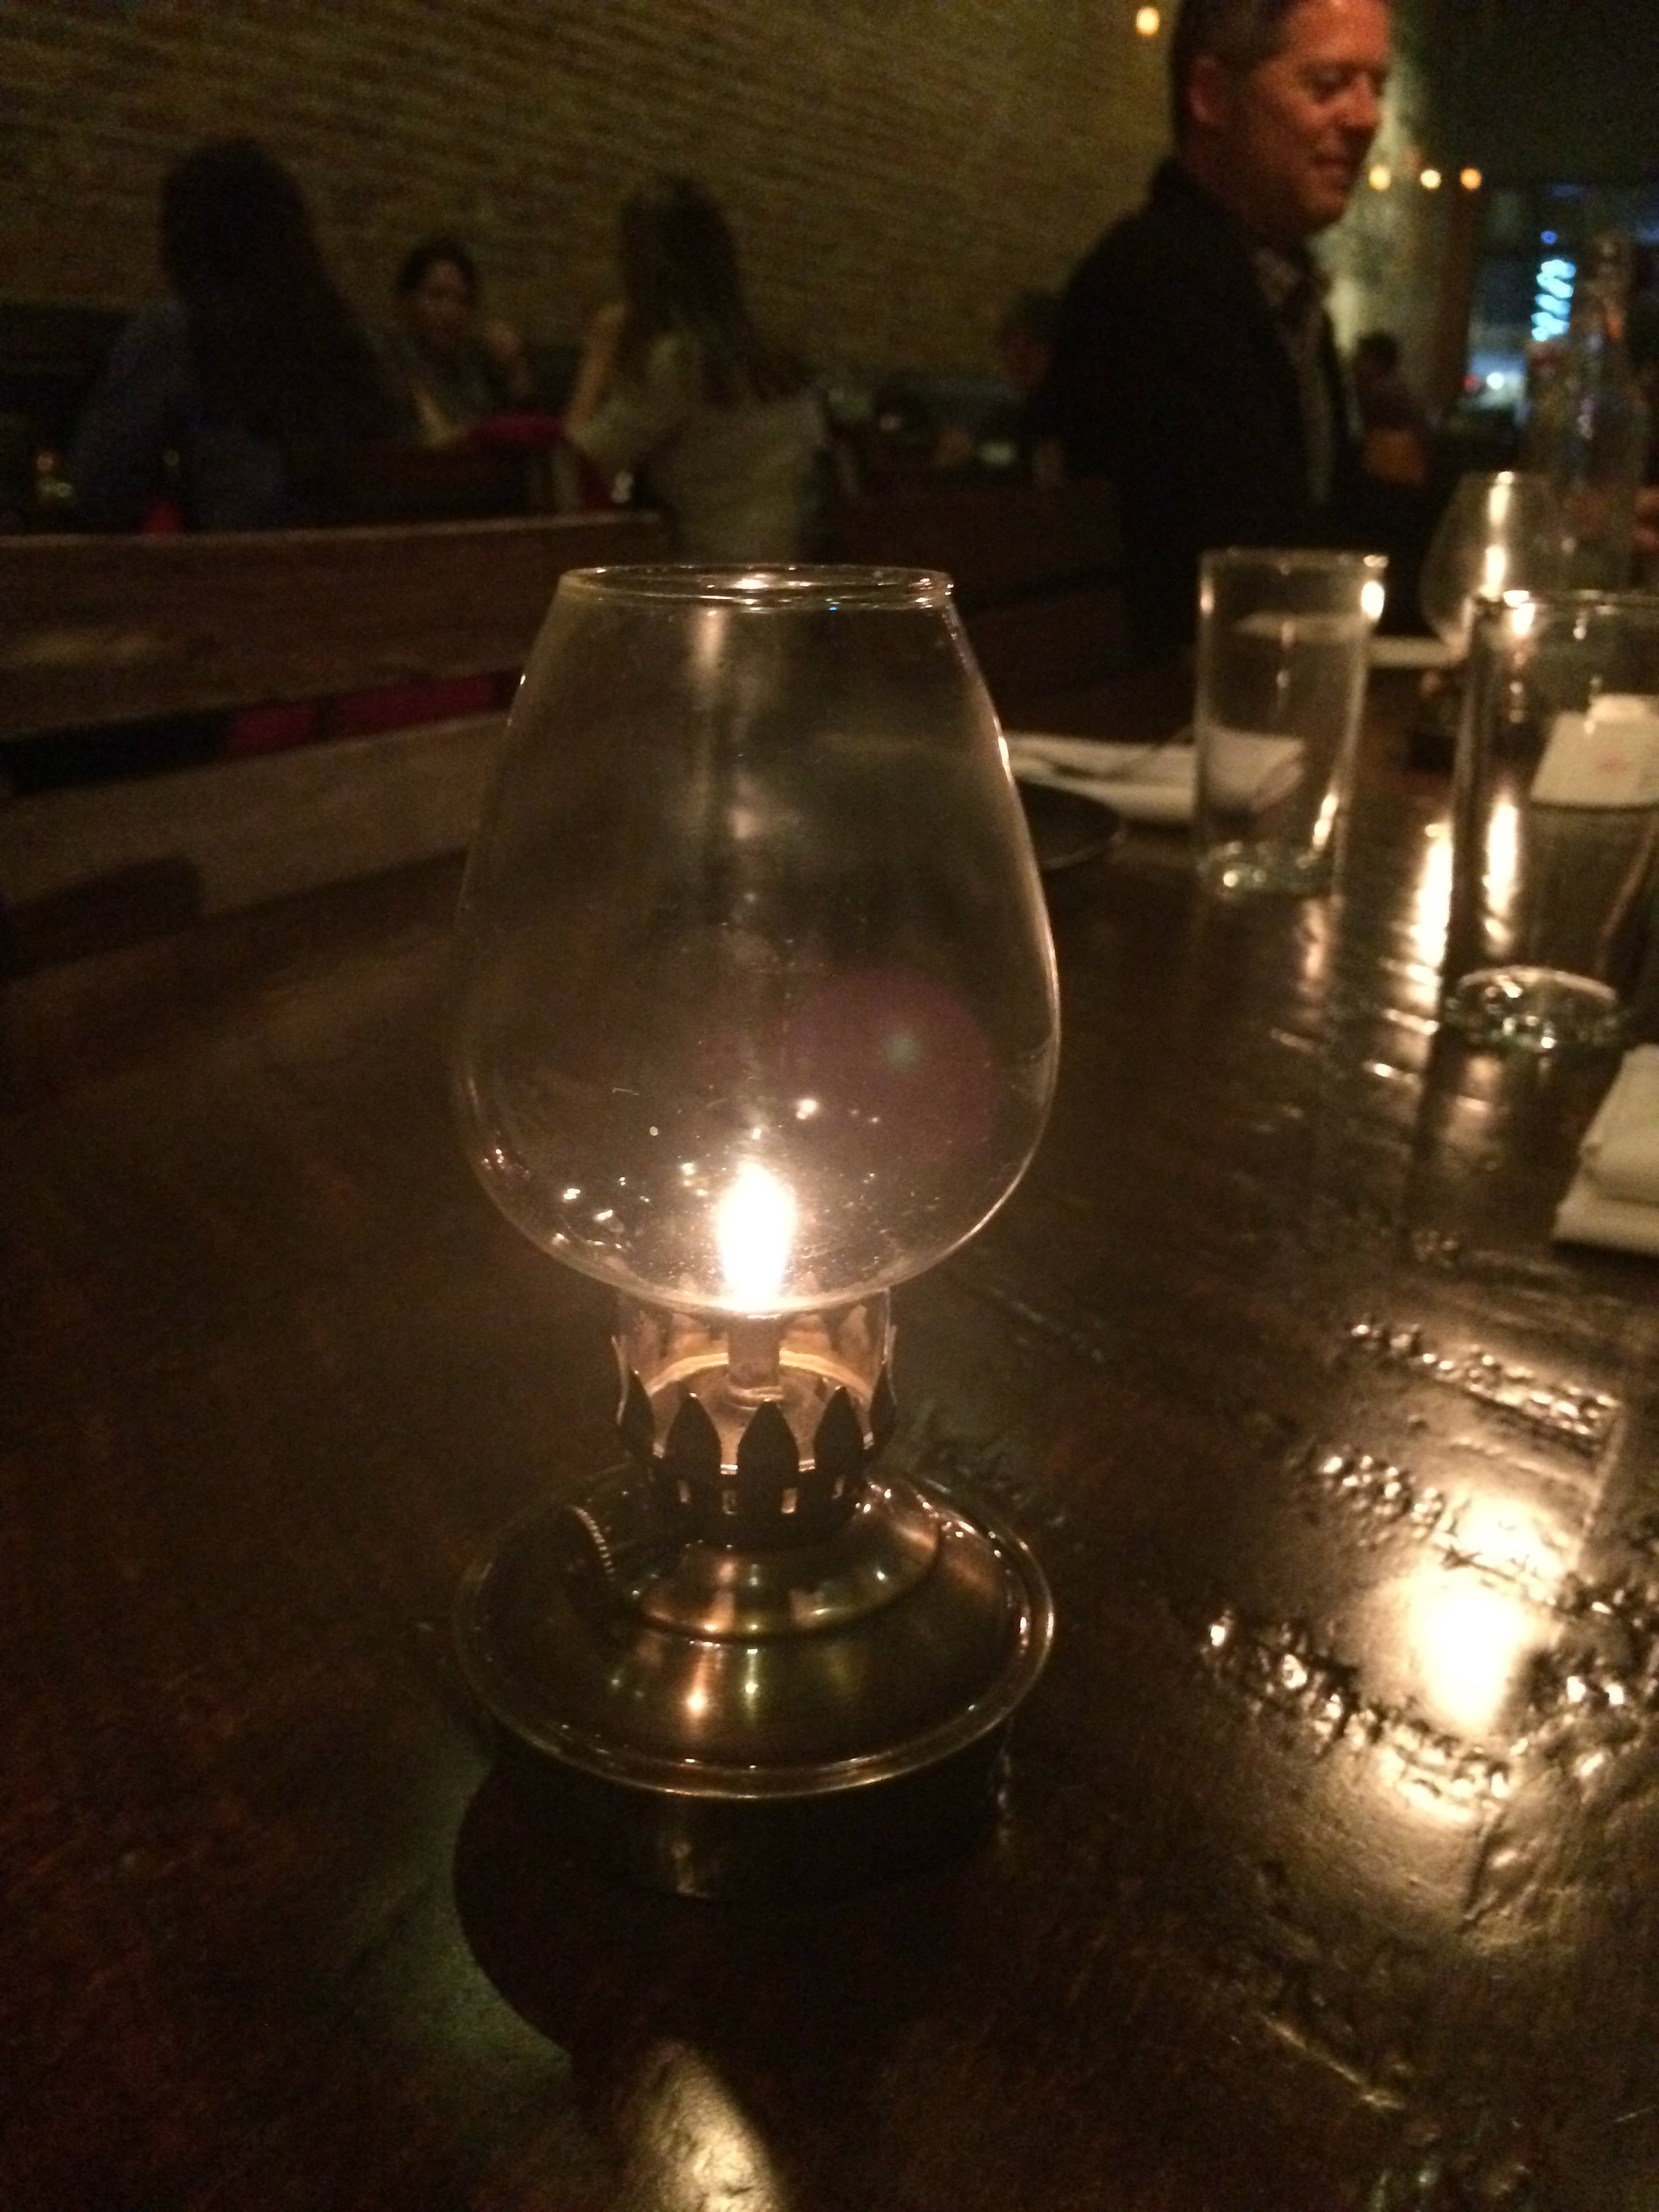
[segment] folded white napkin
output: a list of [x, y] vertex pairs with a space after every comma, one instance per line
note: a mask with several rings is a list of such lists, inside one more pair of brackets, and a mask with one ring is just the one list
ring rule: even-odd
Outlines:
[[1077, 792], [1115, 807], [1126, 819], [1158, 823], [1182, 823], [1192, 820], [1195, 785], [1194, 755], [1190, 744], [1176, 740], [1154, 744], [1138, 744], [1040, 733], [1006, 732], [1011, 768], [1018, 780]]
[[1607, 694], [1596, 698], [1587, 711], [1557, 713], [1530, 791], [1534, 803], [1566, 807], [1646, 808], [1659, 804], [1659, 714], [1654, 701], [1639, 696]]
[[1626, 1055], [1618, 1075], [1592, 1121], [1581, 1146], [1581, 1160], [1607, 1196], [1659, 1205], [1659, 1045], [1649, 1043], [1636, 1047]]
[[1557, 1241], [1595, 1245], [1659, 1256], [1659, 1206], [1603, 1197], [1587, 1176], [1580, 1172], [1557, 1211], [1553, 1233]]
[[1232, 728], [1218, 723], [1206, 726], [1204, 777], [1206, 793], [1212, 804], [1236, 813], [1259, 814], [1299, 788], [1304, 774], [1305, 745], [1298, 739]]
[[1610, 1246], [1659, 1255], [1659, 1046], [1646, 1044], [1627, 1053], [1581, 1145], [1579, 1170], [1556, 1215], [1553, 1234], [1560, 1240]]

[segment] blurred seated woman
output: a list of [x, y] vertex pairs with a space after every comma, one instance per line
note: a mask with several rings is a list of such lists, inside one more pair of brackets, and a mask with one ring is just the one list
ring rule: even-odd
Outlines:
[[629, 199], [621, 214], [620, 260], [624, 296], [596, 316], [564, 420], [567, 436], [604, 478], [637, 474], [652, 501], [666, 509], [683, 557], [709, 563], [787, 562], [803, 556], [814, 527], [818, 458], [827, 441], [822, 409], [805, 370], [762, 336], [745, 306], [734, 241], [718, 204], [695, 181], [670, 176]]
[[158, 520], [206, 530], [258, 529], [332, 520], [344, 504], [344, 465], [351, 446], [391, 434], [394, 413], [370, 343], [328, 277], [301, 191], [287, 170], [252, 138], [205, 143], [173, 167], [161, 189], [160, 256], [173, 295], [142, 309], [123, 332], [80, 429], [70, 467], [81, 520], [95, 530], [137, 531]]
[[533, 380], [521, 338], [511, 325], [497, 319], [478, 321], [479, 279], [476, 264], [466, 248], [453, 238], [437, 238], [416, 246], [404, 258], [395, 283], [398, 325], [385, 338], [385, 355], [407, 416], [406, 427], [427, 447], [452, 445], [494, 413], [526, 405], [533, 397]]

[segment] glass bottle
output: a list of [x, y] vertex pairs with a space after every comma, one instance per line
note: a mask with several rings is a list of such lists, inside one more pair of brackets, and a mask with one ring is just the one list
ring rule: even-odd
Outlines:
[[1610, 233], [1594, 240], [1577, 275], [1568, 334], [1548, 375], [1539, 383], [1522, 448], [1523, 467], [1553, 481], [1565, 512], [1566, 582], [1574, 588], [1620, 589], [1629, 580], [1635, 495], [1641, 482], [1648, 438], [1648, 411], [1624, 341], [1631, 264], [1629, 240]]

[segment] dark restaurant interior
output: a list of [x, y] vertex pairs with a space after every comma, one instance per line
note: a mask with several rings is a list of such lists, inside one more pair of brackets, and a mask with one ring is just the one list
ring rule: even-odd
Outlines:
[[[615, 209], [642, 173], [659, 167], [702, 175], [726, 202], [765, 313], [857, 419], [885, 386], [971, 416], [1004, 395], [994, 342], [997, 318], [1022, 287], [1054, 288], [1103, 222], [1134, 199], [1166, 138], [1165, 22], [1141, 36], [1131, 5], [957, 12], [944, 40], [930, 11], [823, 9], [672, 19], [649, 6], [555, 11], [532, 18], [379, 6], [305, 25], [285, 12], [174, 10], [117, 0], [99, 8], [33, 11], [6, 22], [9, 170], [0, 323], [0, 404], [9, 446], [61, 459], [122, 321], [158, 289], [155, 204], [163, 168], [198, 138], [246, 131], [266, 137], [306, 185], [333, 269], [366, 321], [388, 318], [394, 271], [412, 241], [439, 233], [464, 237], [478, 262], [489, 307], [520, 325], [533, 355], [538, 395], [556, 409], [568, 395], [587, 318], [612, 289]], [[1395, 7], [1395, 73], [1377, 155], [1390, 183], [1358, 200], [1327, 253], [1344, 347], [1372, 325], [1399, 334], [1409, 378], [1438, 418], [1455, 420], [1473, 353], [1517, 357], [1511, 299], [1534, 295], [1548, 228], [1571, 247], [1605, 222], [1651, 246], [1659, 236], [1649, 94], [1659, 64], [1659, 22], [1638, 0], [1405, 0]], [[1482, 183], [1464, 198], [1456, 180], [1470, 168]], [[8, 483], [14, 513], [32, 488]], [[1424, 167], [1446, 182], [1423, 192]]]
[[4, 1668], [0, 2207], [33, 2212], [1652, 2212], [1659, 2170], [1659, 0], [9, 0], [0, 21], [0, 1646]]

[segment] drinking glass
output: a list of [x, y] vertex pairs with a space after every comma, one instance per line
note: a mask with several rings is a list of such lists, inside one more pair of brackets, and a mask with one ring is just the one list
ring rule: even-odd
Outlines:
[[1511, 594], [1478, 615], [1455, 775], [1453, 878], [1441, 1012], [1447, 1025], [1478, 1044], [1539, 1053], [1613, 1045], [1625, 1035], [1631, 997], [1654, 946], [1659, 868], [1659, 595]]
[[1322, 891], [1331, 885], [1363, 708], [1369, 642], [1382, 605], [1387, 562], [1382, 554], [1237, 549], [1207, 553], [1201, 564], [1194, 732], [1197, 755], [1195, 830], [1200, 881], [1221, 894]]

